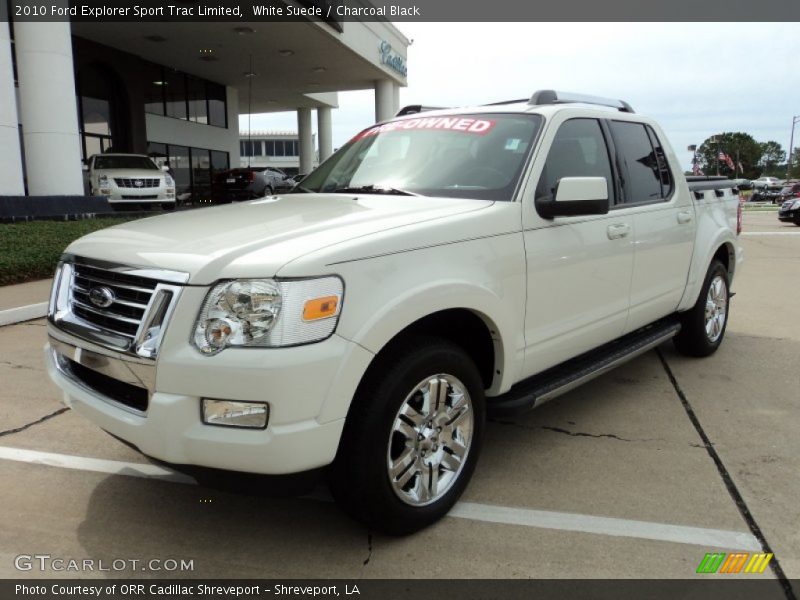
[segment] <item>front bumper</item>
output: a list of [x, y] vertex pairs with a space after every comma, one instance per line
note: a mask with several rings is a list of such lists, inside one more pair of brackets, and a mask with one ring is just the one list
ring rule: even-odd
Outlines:
[[[49, 376], [63, 392], [63, 402], [111, 434], [135, 446], [146, 455], [170, 463], [263, 474], [286, 474], [303, 472], [329, 464], [336, 455], [347, 406], [372, 355], [361, 347], [336, 335], [323, 342], [294, 348], [272, 349], [229, 349], [215, 357], [203, 357], [188, 345], [173, 362], [162, 359], [157, 363], [133, 360], [67, 334], [48, 324], [49, 341], [45, 347], [45, 360]], [[247, 430], [204, 425], [201, 421], [200, 402], [202, 397], [231, 400], [260, 399], [271, 403], [270, 421], [266, 430]], [[75, 363], [148, 391], [147, 410], [136, 410], [97, 390], [69, 368]]]
[[778, 214], [778, 220], [786, 222], [792, 222], [800, 220], [800, 209], [793, 210], [780, 210]]

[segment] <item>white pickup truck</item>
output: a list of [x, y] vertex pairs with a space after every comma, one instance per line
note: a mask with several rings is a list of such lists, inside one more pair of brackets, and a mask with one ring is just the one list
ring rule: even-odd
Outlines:
[[741, 259], [739, 201], [731, 182], [710, 180], [688, 184], [661, 128], [623, 102], [540, 90], [531, 99], [473, 108], [416, 112], [409, 106], [396, 118], [361, 131], [290, 193], [240, 204], [150, 218], [95, 232], [71, 244], [59, 264], [50, 301], [46, 360], [50, 377], [63, 391], [65, 403], [144, 454], [169, 463], [262, 474], [298, 473], [324, 469], [334, 496], [348, 513], [382, 531], [408, 534], [446, 515], [466, 486], [479, 458], [486, 414], [511, 415], [532, 408], [669, 339], [684, 353], [702, 357], [715, 352], [725, 334], [731, 283]]

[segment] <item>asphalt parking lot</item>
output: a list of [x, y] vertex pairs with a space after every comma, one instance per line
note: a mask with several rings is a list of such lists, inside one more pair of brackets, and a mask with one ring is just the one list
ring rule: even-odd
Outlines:
[[[716, 355], [702, 360], [679, 357], [669, 343], [521, 418], [489, 423], [483, 455], [474, 478], [453, 515], [414, 536], [394, 538], [373, 534], [343, 515], [321, 490], [312, 498], [275, 499], [211, 490], [146, 466], [149, 461], [61, 406], [56, 389], [48, 382], [40, 357], [46, 331], [41, 319], [0, 328], [0, 578], [81, 576], [81, 573], [18, 572], [13, 565], [16, 555], [41, 553], [75, 559], [193, 559], [194, 571], [169, 574], [188, 577], [457, 578], [692, 578], [706, 552], [761, 551], [764, 541], [788, 578], [800, 578], [800, 477], [800, 423], [797, 404], [800, 399], [800, 321], [795, 314], [800, 291], [800, 228], [779, 223], [774, 212], [745, 214], [745, 263], [736, 279], [726, 340]], [[103, 576], [156, 576], [164, 574], [125, 570]], [[774, 569], [738, 577], [775, 578]], [[703, 434], [720, 460], [716, 462], [707, 448]]]

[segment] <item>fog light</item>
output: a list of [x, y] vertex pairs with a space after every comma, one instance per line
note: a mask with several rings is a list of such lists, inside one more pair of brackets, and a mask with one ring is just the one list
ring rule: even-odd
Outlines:
[[257, 429], [266, 429], [269, 415], [269, 404], [262, 402], [247, 402], [204, 399], [202, 401], [202, 419], [204, 423], [210, 425]]

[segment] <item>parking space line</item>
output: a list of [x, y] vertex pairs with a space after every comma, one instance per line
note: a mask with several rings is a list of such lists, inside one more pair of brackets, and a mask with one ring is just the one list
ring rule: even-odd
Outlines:
[[39, 303], [0, 311], [0, 326], [8, 325], [30, 320], [41, 318], [46, 316], [48, 304], [47, 302]]
[[[492, 505], [462, 501], [455, 505], [447, 516], [475, 521], [556, 530], [687, 544], [710, 548], [722, 548], [758, 551], [761, 547], [757, 539], [749, 533], [625, 519]], [[198, 484], [194, 478], [170, 469], [155, 465], [75, 456], [0, 446], [0, 459], [62, 468], [152, 479], [185, 484]], [[318, 500], [329, 499], [314, 495], [306, 498]]]
[[189, 476], [170, 469], [150, 464], [118, 461], [84, 457], [0, 446], [0, 459], [48, 466], [69, 469], [162, 480], [177, 483], [196, 484], [196, 480]]
[[757, 539], [749, 533], [642, 521], [617, 518], [489, 505], [466, 502], [460, 502], [450, 511], [449, 516], [480, 521], [576, 532], [597, 534], [618, 537], [626, 537], [711, 547], [751, 550], [761, 550]]
[[756, 232], [743, 232], [739, 235], [744, 236], [796, 236], [800, 235], [800, 231], [761, 231]]

